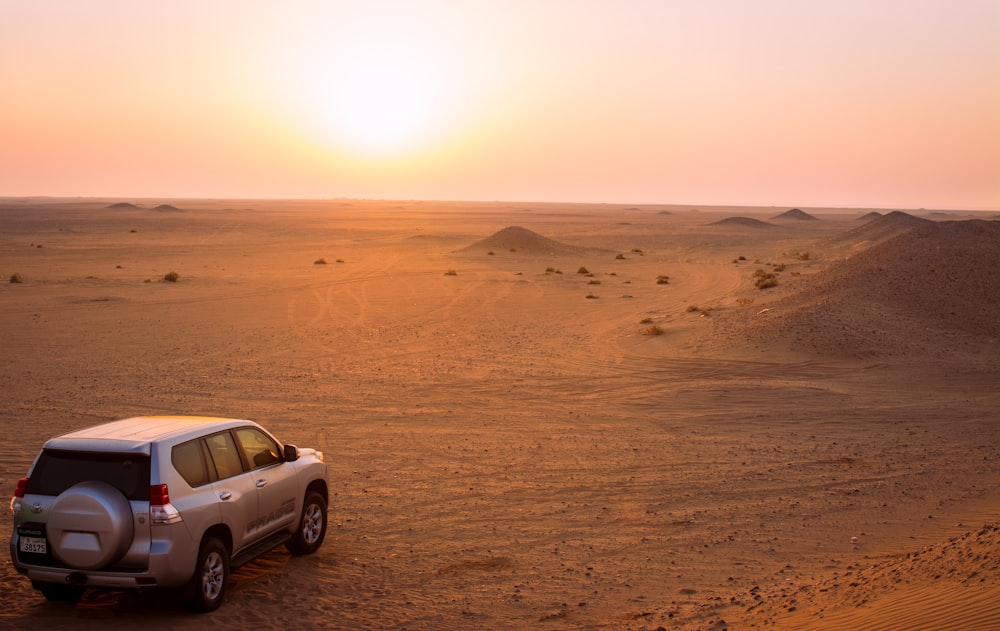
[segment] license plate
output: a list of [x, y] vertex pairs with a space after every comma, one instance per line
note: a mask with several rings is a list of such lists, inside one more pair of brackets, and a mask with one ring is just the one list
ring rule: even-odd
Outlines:
[[19, 541], [19, 550], [24, 553], [43, 554], [47, 553], [47, 541], [45, 538], [20, 536]]

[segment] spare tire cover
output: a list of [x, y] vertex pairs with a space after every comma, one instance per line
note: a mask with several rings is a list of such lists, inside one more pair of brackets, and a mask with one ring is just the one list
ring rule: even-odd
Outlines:
[[80, 483], [61, 493], [51, 507], [47, 522], [47, 533], [53, 556], [69, 567], [80, 569], [99, 569], [117, 561], [125, 554], [131, 545], [134, 534], [133, 516], [129, 501], [122, 492], [107, 483], [90, 481]]

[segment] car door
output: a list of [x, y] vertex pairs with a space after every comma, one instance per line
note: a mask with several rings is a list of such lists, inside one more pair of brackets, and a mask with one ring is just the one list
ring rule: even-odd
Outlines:
[[238, 551], [253, 541], [256, 537], [250, 526], [259, 518], [259, 502], [258, 493], [253, 476], [245, 471], [239, 448], [232, 434], [227, 431], [208, 436], [205, 440], [217, 478], [212, 485], [219, 502], [223, 522], [228, 525], [233, 537], [233, 552]]
[[293, 525], [299, 514], [298, 505], [301, 500], [298, 489], [298, 483], [293, 465], [284, 461], [280, 447], [276, 441], [266, 433], [255, 427], [244, 427], [233, 430], [242, 451], [244, 459], [250, 466], [249, 475], [253, 478], [255, 487], [258, 493], [258, 518], [248, 529], [252, 537], [263, 536]]

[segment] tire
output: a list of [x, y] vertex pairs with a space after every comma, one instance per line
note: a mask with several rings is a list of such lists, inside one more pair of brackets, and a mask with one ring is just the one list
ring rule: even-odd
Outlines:
[[192, 611], [203, 613], [213, 611], [221, 605], [224, 597], [229, 575], [229, 552], [223, 543], [217, 539], [209, 537], [202, 542], [195, 567], [195, 571], [187, 587], [187, 605]]
[[285, 546], [294, 554], [310, 554], [316, 551], [323, 542], [327, 528], [327, 503], [323, 496], [314, 491], [309, 491], [305, 494], [301, 516], [297, 531]]
[[82, 587], [53, 583], [45, 583], [37, 585], [37, 588], [49, 602], [56, 602], [75, 603], [80, 600], [84, 592], [84, 588]]

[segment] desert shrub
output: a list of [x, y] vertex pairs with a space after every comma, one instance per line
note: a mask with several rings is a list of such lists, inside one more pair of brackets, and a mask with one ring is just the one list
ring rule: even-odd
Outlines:
[[778, 283], [776, 274], [764, 271], [763, 269], [757, 269], [754, 274], [754, 281], [755, 287], [762, 290], [776, 286]]
[[747, 260], [746, 257], [741, 255], [742, 256], [739, 256], [737, 260], [740, 261], [745, 261]]
[[163, 280], [169, 282], [177, 282], [179, 279], [179, 273], [172, 271], [164, 275]]
[[320, 258], [315, 261], [314, 260], [314, 265], [326, 265], [327, 261], [323, 258]]
[[492, 256], [496, 254], [491, 250], [492, 251], [488, 251], [487, 254], [488, 255]]
[[665, 284], [669, 284], [669, 276], [661, 275], [660, 274], [657, 278], [657, 284], [663, 285]]
[[653, 322], [652, 318], [648, 317], [647, 317], [640, 320], [640, 324], [649, 324]]
[[586, 299], [599, 299], [599, 296], [596, 295], [592, 293], [588, 293], [586, 297]]
[[798, 259], [803, 261], [807, 261], [810, 260], [810, 253], [808, 252], [802, 252], [798, 254]]
[[342, 263], [346, 262], [342, 259], [338, 258], [337, 260], [336, 258], [336, 263]]
[[615, 256], [616, 260], [625, 260], [626, 258], [624, 254], [622, 254], [620, 253]]
[[601, 281], [594, 279], [593, 279], [588, 282], [589, 285], [600, 285], [601, 283]]
[[547, 267], [545, 271], [545, 273], [553, 273], [556, 271], [554, 267]]
[[585, 275], [590, 274], [590, 272], [585, 266], [581, 266], [576, 273]]
[[693, 305], [689, 305], [686, 309], [687, 313], [696, 312], [700, 310], [699, 306]]
[[639, 248], [632, 248], [631, 251], [632, 253], [636, 253], [638, 254], [643, 255], [643, 251]]
[[660, 327], [656, 325], [652, 325], [644, 329], [642, 332], [643, 335], [650, 335], [655, 336], [664, 334], [664, 330]]
[[456, 270], [452, 269], [448, 269], [445, 273], [445, 275], [454, 276], [458, 275], [457, 274]]
[[754, 302], [754, 298], [742, 297], [737, 299], [737, 304], [742, 307], [749, 306]]
[[774, 271], [779, 272], [783, 271], [786, 269], [786, 265], [783, 263], [774, 266]]
[[516, 248], [510, 248], [509, 251], [512, 252], [512, 253], [517, 251]]
[[23, 277], [18, 273], [12, 273], [9, 278], [9, 282], [13, 284], [18, 284], [23, 283]]

